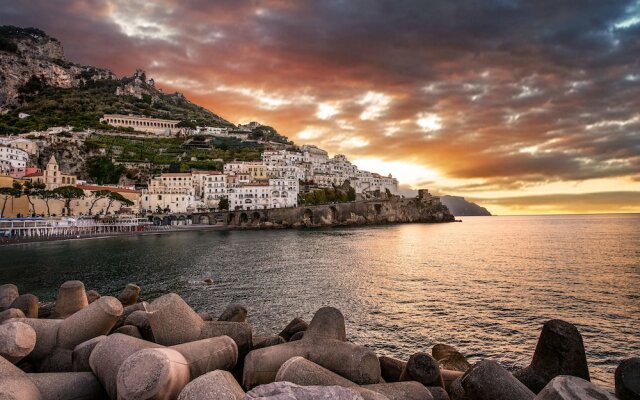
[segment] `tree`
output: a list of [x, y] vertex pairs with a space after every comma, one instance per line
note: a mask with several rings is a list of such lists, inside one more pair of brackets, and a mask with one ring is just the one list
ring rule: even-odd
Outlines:
[[72, 215], [71, 208], [71, 200], [76, 199], [81, 199], [85, 197], [84, 191], [81, 189], [74, 186], [62, 186], [53, 190], [59, 197], [59, 198], [64, 200], [64, 207], [67, 211], [67, 215]]
[[116, 165], [107, 157], [94, 157], [89, 160], [87, 164], [87, 171], [92, 178], [99, 184], [114, 184], [119, 182], [121, 176], [126, 172], [126, 168], [121, 165]]
[[105, 215], [109, 213], [109, 210], [115, 201], [119, 202], [124, 205], [129, 206], [131, 206], [135, 204], [130, 200], [126, 198], [121, 194], [117, 192], [111, 191], [110, 190], [108, 197], [107, 197], [109, 202], [107, 208], [105, 212]]
[[6, 187], [0, 188], [0, 194], [3, 198], [3, 204], [2, 208], [0, 212], [0, 218], [3, 217], [7, 202], [9, 197], [19, 197], [21, 194], [21, 187], [20, 182], [14, 181], [12, 187]]
[[218, 207], [221, 210], [228, 210], [229, 208], [229, 202], [227, 197], [223, 197], [219, 200]]
[[90, 209], [89, 207], [88, 213], [89, 215], [93, 215], [93, 208], [97, 202], [101, 199], [108, 198], [110, 195], [111, 191], [107, 190], [95, 190], [97, 191], [92, 191], [93, 200], [91, 202]]
[[50, 210], [50, 206], [49, 202], [52, 200], [61, 200], [59, 194], [52, 190], [45, 190], [40, 193], [40, 197], [42, 198], [46, 205], [47, 209], [47, 216], [50, 217], [51, 215]]
[[21, 187], [21, 191], [24, 196], [26, 196], [31, 208], [32, 215], [35, 215], [35, 204], [32, 199], [34, 197], [40, 197], [45, 190], [46, 186], [43, 182], [38, 182], [26, 181]]

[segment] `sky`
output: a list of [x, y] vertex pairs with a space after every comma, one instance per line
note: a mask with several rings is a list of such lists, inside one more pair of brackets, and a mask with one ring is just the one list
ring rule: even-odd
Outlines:
[[314, 143], [334, 154], [343, 153], [362, 168], [398, 177], [404, 191], [425, 187], [437, 194], [460, 195], [477, 202], [498, 214], [640, 212], [640, 0], [507, 0], [463, 1], [388, 0], [256, 1], [228, 0], [41, 0], [0, 0], [0, 24], [37, 27], [63, 42], [68, 60], [108, 68], [120, 76], [142, 67], [165, 91], [178, 91], [233, 123], [256, 121], [269, 125], [299, 144]]

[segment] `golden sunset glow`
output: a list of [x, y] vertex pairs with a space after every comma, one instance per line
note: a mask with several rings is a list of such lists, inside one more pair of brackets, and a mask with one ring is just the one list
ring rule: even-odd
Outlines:
[[640, 212], [640, 79], [637, 56], [640, 51], [638, 6], [634, 1], [594, 2], [579, 8], [559, 4], [488, 2], [473, 6], [446, 2], [302, 2], [275, 0], [261, 2], [227, 1], [147, 1], [102, 0], [95, 2], [72, 0], [64, 2], [16, 2], [1, 8], [3, 23], [41, 28], [64, 43], [67, 59], [111, 69], [120, 76], [142, 67], [166, 91], [177, 91], [233, 123], [257, 121], [275, 128], [298, 144], [313, 143], [334, 154], [344, 154], [361, 168], [397, 177], [406, 196], [425, 186], [433, 193], [464, 196], [498, 214]]

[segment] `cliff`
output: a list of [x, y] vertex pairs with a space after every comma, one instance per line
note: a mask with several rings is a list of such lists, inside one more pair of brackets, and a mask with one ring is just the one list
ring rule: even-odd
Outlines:
[[490, 216], [492, 215], [486, 208], [482, 207], [475, 203], [467, 201], [464, 197], [454, 196], [450, 196], [446, 195], [441, 197], [441, 202], [446, 205], [453, 215], [458, 216]]

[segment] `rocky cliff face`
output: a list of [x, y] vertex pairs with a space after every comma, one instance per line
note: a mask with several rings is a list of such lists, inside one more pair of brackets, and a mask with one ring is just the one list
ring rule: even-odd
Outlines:
[[467, 201], [464, 197], [454, 196], [450, 196], [446, 195], [441, 197], [441, 200], [455, 216], [490, 216], [492, 215], [486, 208], [482, 207], [475, 203]]
[[70, 62], [65, 59], [62, 44], [57, 40], [34, 28], [21, 28], [3, 25], [0, 29], [0, 113], [5, 113], [12, 107], [20, 104], [20, 92], [22, 88], [35, 78], [45, 85], [65, 88], [76, 87], [89, 80], [116, 79], [115, 75], [111, 71], [90, 66], [84, 66]]

